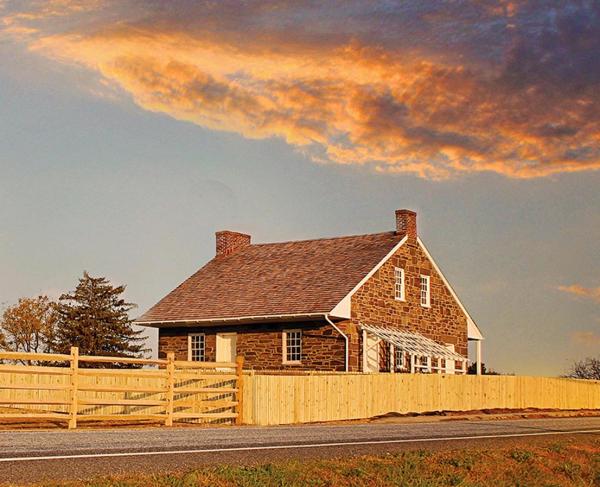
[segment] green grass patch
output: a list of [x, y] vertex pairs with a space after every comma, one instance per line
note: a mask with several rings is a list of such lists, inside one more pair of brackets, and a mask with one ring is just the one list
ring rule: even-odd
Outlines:
[[530, 461], [534, 457], [534, 453], [533, 452], [529, 450], [515, 449], [510, 452], [510, 457], [514, 460], [520, 463], [525, 463]]

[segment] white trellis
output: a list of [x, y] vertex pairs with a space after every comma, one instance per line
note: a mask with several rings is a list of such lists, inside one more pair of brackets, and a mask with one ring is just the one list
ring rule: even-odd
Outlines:
[[[389, 352], [391, 365], [390, 370], [410, 371], [412, 373], [420, 372], [455, 373], [466, 374], [468, 359], [460, 354], [416, 332], [409, 332], [373, 325], [360, 324], [363, 332], [363, 343], [366, 343], [366, 334], [371, 334], [387, 343], [390, 347]], [[456, 362], [460, 363], [460, 368], [456, 370]]]

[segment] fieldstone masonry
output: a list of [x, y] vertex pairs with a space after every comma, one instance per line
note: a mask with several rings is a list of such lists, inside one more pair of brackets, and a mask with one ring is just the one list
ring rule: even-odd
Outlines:
[[[324, 322], [256, 324], [249, 325], [172, 328], [161, 328], [159, 338], [159, 356], [163, 357], [168, 352], [175, 352], [176, 360], [188, 360], [188, 333], [205, 333], [205, 360], [216, 361], [216, 333], [237, 333], [237, 353], [245, 358], [245, 367], [256, 370], [322, 370], [329, 371], [344, 370], [344, 340], [330, 325]], [[283, 331], [287, 329], [301, 329], [303, 334], [302, 345], [302, 360], [300, 364], [283, 364]]]
[[[467, 318], [426, 255], [416, 240], [409, 239], [353, 296], [351, 302], [351, 322], [354, 327], [361, 323], [391, 327], [406, 331], [415, 331], [438, 342], [455, 345], [455, 350], [462, 355], [467, 356]], [[396, 301], [394, 290], [394, 267], [404, 268], [405, 274], [405, 301]], [[423, 307], [420, 303], [420, 275], [430, 276], [430, 308]], [[350, 370], [361, 370], [362, 364], [359, 351], [362, 350], [362, 336], [358, 335], [351, 345], [356, 348], [351, 355]]]

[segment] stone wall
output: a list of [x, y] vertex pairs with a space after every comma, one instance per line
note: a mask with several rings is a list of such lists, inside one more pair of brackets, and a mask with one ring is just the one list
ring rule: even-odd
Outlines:
[[[174, 328], [163, 328], [159, 330], [159, 357], [165, 357], [167, 352], [175, 352], [177, 360], [188, 360], [188, 333], [205, 333], [205, 360], [216, 361], [216, 333], [237, 333], [237, 354], [244, 356], [246, 368], [258, 370], [317, 370], [344, 371], [344, 338], [327, 323], [313, 322], [305, 323], [280, 323], [264, 324]], [[303, 334], [302, 341], [302, 359], [300, 364], [283, 364], [283, 341], [282, 332], [287, 329], [301, 329]]]
[[[467, 356], [467, 318], [426, 255], [414, 239], [409, 239], [353, 296], [351, 302], [351, 321], [344, 323], [345, 327], [356, 334], [351, 341], [350, 370], [362, 370], [362, 335], [355, 331], [359, 323], [394, 327], [402, 330], [418, 332], [438, 342], [455, 345], [455, 350], [462, 355]], [[405, 301], [399, 301], [395, 299], [394, 285], [395, 281], [394, 272], [395, 267], [403, 268], [405, 272]], [[430, 308], [423, 307], [420, 303], [420, 275], [430, 276]]]

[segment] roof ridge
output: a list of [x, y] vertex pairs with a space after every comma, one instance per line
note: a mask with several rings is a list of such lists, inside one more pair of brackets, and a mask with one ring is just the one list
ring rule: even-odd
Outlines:
[[390, 235], [394, 235], [397, 233], [392, 230], [392, 231], [363, 234], [348, 235], [331, 237], [323, 237], [310, 239], [294, 240], [281, 241], [277, 242], [272, 242], [252, 243], [250, 246], [254, 247], [272, 245], [295, 243], [314, 242], [318, 241], [331, 240], [336, 240], [348, 238], [352, 238], [372, 236]]

